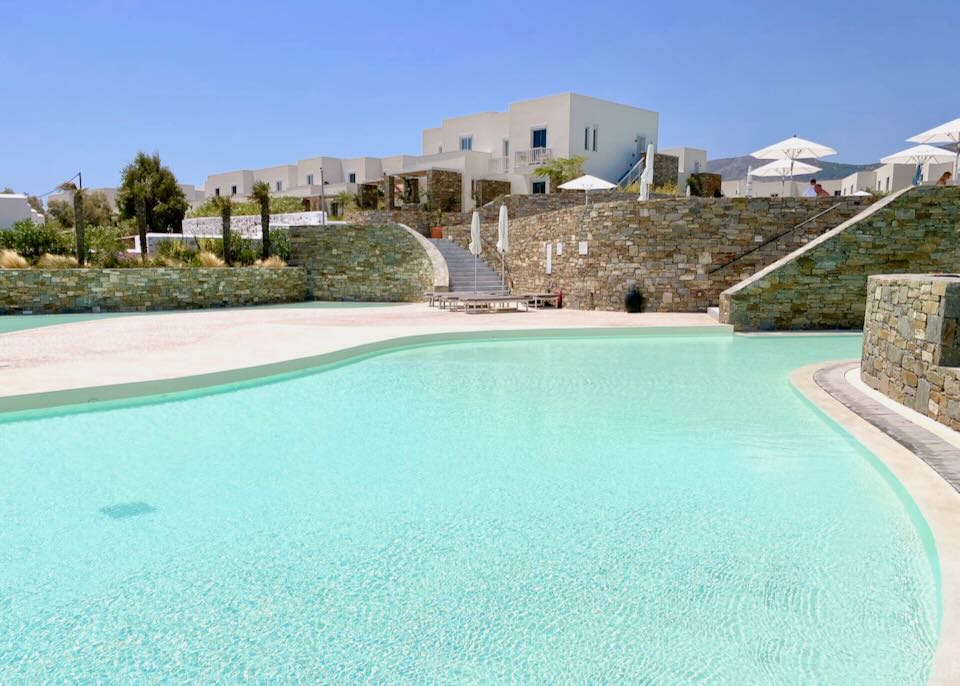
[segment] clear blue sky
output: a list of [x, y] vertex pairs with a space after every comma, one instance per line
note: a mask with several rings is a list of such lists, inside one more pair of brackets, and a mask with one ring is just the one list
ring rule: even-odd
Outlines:
[[572, 91], [653, 109], [661, 113], [661, 147], [684, 145], [707, 148], [711, 158], [743, 154], [795, 133], [837, 148], [836, 161], [870, 162], [905, 145], [905, 137], [960, 115], [957, 52], [960, 12], [959, 0], [794, 2], [721, 0], [674, 2], [354, 2], [37, 2], [0, 0], [0, 72], [4, 77], [0, 119], [0, 185], [41, 194], [81, 169], [86, 186], [116, 186], [121, 168], [138, 150], [158, 151], [182, 182], [201, 184], [210, 172], [294, 162], [304, 156], [419, 153], [421, 129], [454, 115], [505, 108], [510, 101]]

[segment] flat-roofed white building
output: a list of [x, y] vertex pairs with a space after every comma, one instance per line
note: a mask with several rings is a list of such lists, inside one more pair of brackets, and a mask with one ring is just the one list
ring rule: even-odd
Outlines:
[[358, 184], [379, 182], [386, 175], [411, 174], [433, 169], [455, 171], [461, 174], [463, 208], [473, 207], [472, 182], [478, 179], [508, 180], [513, 193], [550, 193], [548, 179], [533, 174], [537, 168], [554, 159], [577, 156], [585, 157], [584, 171], [616, 183], [645, 154], [647, 143], [657, 143], [659, 115], [653, 111], [571, 93], [512, 103], [505, 112], [486, 112], [444, 119], [440, 126], [423, 130], [421, 155], [342, 158], [323, 156], [301, 159], [294, 165], [218, 173], [209, 176], [204, 186], [206, 197], [224, 194], [246, 198], [255, 180], [268, 181], [274, 194], [315, 199], [321, 195], [321, 169], [323, 180], [322, 194], [329, 200], [341, 191], [356, 193]]
[[23, 194], [15, 193], [0, 193], [0, 230], [9, 229], [16, 223], [21, 221], [28, 220], [38, 223], [44, 223], [44, 217], [30, 206], [27, 196]]

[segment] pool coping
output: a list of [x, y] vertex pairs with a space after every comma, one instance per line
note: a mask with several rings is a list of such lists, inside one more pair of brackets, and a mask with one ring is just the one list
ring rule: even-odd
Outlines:
[[450, 331], [389, 337], [313, 355], [290, 358], [265, 364], [234, 368], [198, 374], [113, 384], [81, 387], [6, 396], [0, 396], [0, 423], [45, 416], [50, 412], [94, 411], [109, 408], [121, 403], [138, 400], [145, 404], [169, 401], [174, 396], [195, 391], [226, 392], [248, 385], [278, 381], [310, 371], [320, 371], [387, 353], [421, 347], [464, 342], [599, 337], [676, 336], [676, 335], [733, 338], [732, 326], [649, 326], [645, 327], [608, 327], [505, 329], [491, 329], [475, 331]]
[[[926, 447], [934, 446], [941, 449], [938, 442], [957, 450], [928, 430], [891, 411], [847, 382], [845, 376], [848, 370], [860, 362], [847, 360], [808, 365], [795, 370], [790, 377], [791, 384], [822, 413], [841, 427], [878, 458], [904, 487], [916, 504], [932, 532], [939, 560], [942, 610], [940, 634], [928, 684], [932, 686], [960, 685], [960, 595], [960, 492], [925, 461]], [[896, 422], [893, 416], [905, 423]]]

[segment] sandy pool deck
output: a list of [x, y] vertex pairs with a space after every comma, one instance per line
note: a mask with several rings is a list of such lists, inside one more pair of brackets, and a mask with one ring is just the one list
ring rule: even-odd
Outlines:
[[704, 314], [646, 313], [642, 314], [554, 309], [496, 314], [467, 314], [435, 309], [423, 304], [407, 304], [390, 307], [332, 308], [243, 308], [224, 310], [201, 310], [91, 319], [0, 334], [0, 398], [7, 399], [0, 410], [17, 410], [14, 397], [63, 391], [189, 377], [249, 368], [312, 357], [399, 338], [463, 333], [595, 329], [698, 328], [721, 332], [732, 330]]

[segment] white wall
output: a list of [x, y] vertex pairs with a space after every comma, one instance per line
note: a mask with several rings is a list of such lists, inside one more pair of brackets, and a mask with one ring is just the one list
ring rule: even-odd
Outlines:
[[339, 158], [324, 156], [301, 159], [297, 164], [297, 185], [308, 185], [307, 175], [312, 175], [314, 184], [320, 186], [320, 172], [322, 167], [324, 181], [328, 183], [338, 183], [344, 181], [342, 163]]
[[[272, 193], [282, 192], [298, 185], [298, 165], [281, 165], [279, 166], [258, 169], [253, 171], [253, 176], [255, 181], [263, 181], [267, 182]], [[277, 186], [278, 182], [281, 186], [278, 190]]]
[[241, 170], [210, 175], [204, 185], [205, 196], [209, 198], [213, 197], [217, 194], [215, 190], [219, 189], [219, 194], [225, 196], [230, 196], [232, 186], [236, 186], [237, 190], [236, 195], [244, 197], [248, 195], [255, 179], [251, 170]]
[[21, 194], [0, 194], [0, 229], [8, 229], [16, 222], [24, 220], [35, 220], [35, 214], [29, 204], [25, 195]]
[[[570, 135], [565, 154], [554, 154], [563, 157], [578, 155], [588, 158], [583, 166], [585, 172], [615, 183], [638, 161], [648, 143], [657, 143], [659, 117], [658, 113], [651, 111], [576, 94], [571, 94]], [[597, 127], [597, 150], [593, 151], [592, 138], [593, 127]], [[590, 127], [589, 150], [584, 145], [585, 130]]]
[[911, 164], [887, 164], [882, 166], [875, 171], [876, 177], [874, 186], [874, 190], [885, 193], [892, 192], [911, 186], [916, 168], [916, 166]]
[[498, 156], [502, 155], [502, 141], [509, 136], [509, 118], [507, 113], [495, 112], [486, 112], [444, 119], [440, 127], [422, 130], [422, 155], [430, 155], [460, 151], [460, 137], [472, 137], [472, 151], [487, 152]]
[[677, 157], [679, 162], [679, 173], [688, 175], [692, 173], [707, 172], [707, 150], [685, 147], [678, 147], [666, 149], [658, 150], [659, 153]]

